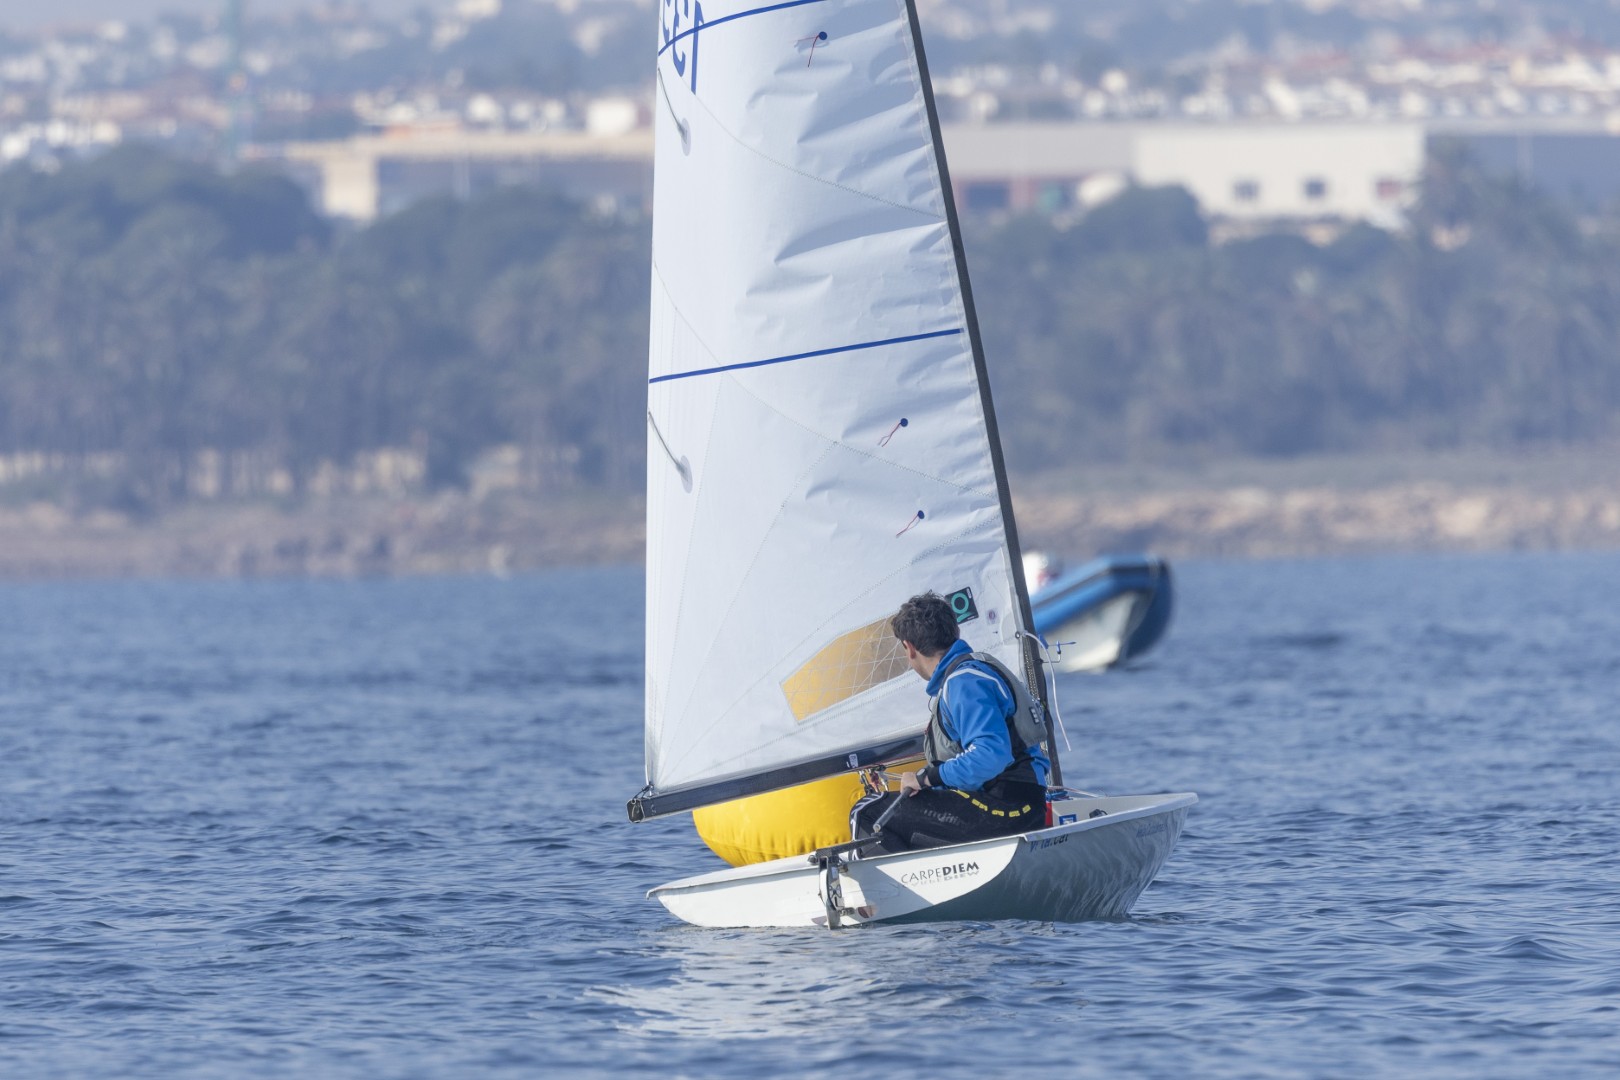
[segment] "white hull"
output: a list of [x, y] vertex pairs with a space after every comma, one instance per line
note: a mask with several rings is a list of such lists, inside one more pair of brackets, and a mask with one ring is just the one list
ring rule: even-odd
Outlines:
[[1140, 620], [1139, 611], [1146, 608], [1148, 601], [1142, 594], [1132, 592], [1116, 597], [1047, 633], [1048, 640], [1066, 642], [1051, 665], [1057, 670], [1066, 673], [1103, 671], [1119, 661], [1127, 640]]
[[[1087, 798], [1064, 804], [1067, 813], [1079, 812], [1079, 820], [1030, 833], [850, 862], [840, 873], [846, 925], [932, 921], [1018, 919], [1065, 922], [1124, 916], [1161, 867], [1179, 836], [1195, 794]], [[806, 857], [801, 856], [684, 879], [655, 888], [649, 893], [683, 921], [705, 927], [802, 927], [827, 925], [826, 906], [821, 895], [822, 872]], [[1100, 808], [1104, 816], [1087, 817]]]

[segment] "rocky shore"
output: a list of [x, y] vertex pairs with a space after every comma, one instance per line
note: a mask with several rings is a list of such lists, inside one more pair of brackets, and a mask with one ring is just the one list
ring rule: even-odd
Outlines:
[[1149, 550], [1173, 557], [1281, 557], [1411, 552], [1591, 549], [1620, 548], [1620, 488], [1548, 494], [1533, 491], [1468, 489], [1432, 483], [1365, 491], [1343, 491], [1325, 488], [1272, 491], [1252, 487], [1168, 492], [1121, 499], [1054, 497], [1019, 504], [1018, 513], [1025, 546], [1068, 552]]
[[105, 511], [76, 515], [46, 503], [0, 509], [0, 579], [343, 577], [483, 573], [504, 574], [555, 566], [636, 562], [642, 558], [644, 530], [640, 505], [583, 498], [555, 500], [513, 496], [479, 499], [461, 493], [419, 499], [340, 497], [311, 500], [295, 505], [265, 503], [192, 505], [145, 519]]
[[[1099, 552], [1153, 551], [1172, 557], [1290, 557], [1407, 552], [1620, 549], [1620, 474], [1604, 455], [1569, 461], [1430, 467], [1419, 477], [1361, 462], [1352, 469], [1286, 466], [1213, 471], [1204, 475], [1093, 473], [1070, 482], [1051, 476], [1015, 485], [1023, 546], [1080, 558]], [[482, 497], [455, 493], [419, 498], [326, 498], [295, 504], [193, 504], [149, 519], [103, 511], [76, 514], [45, 502], [0, 507], [0, 579], [299, 577], [511, 573], [568, 565], [640, 562], [645, 538], [640, 500], [582, 495], [556, 499], [502, 491]]]
[[1620, 549], [1620, 448], [1588, 447], [1505, 454], [1474, 453], [1369, 455], [1276, 461], [1226, 460], [1161, 467], [1090, 467], [1065, 475], [1048, 474], [1027, 485], [1016, 505], [1024, 546], [1071, 554], [1151, 550], [1171, 557], [1300, 557], [1389, 553]]

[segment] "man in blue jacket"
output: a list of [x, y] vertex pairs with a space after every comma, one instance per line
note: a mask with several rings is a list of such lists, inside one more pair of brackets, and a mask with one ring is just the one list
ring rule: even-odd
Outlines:
[[988, 664], [970, 657], [972, 650], [960, 637], [956, 616], [947, 600], [929, 592], [906, 601], [891, 620], [891, 628], [905, 650], [910, 667], [926, 681], [932, 709], [925, 742], [928, 764], [921, 770], [902, 774], [899, 794], [871, 794], [857, 803], [850, 818], [855, 838], [871, 835], [876, 820], [898, 799], [902, 803], [882, 827], [881, 845], [887, 852], [924, 848], [1029, 831], [1045, 825], [1045, 783], [1050, 764], [1040, 746], [1024, 745], [1014, 724], [1015, 694], [1001, 674]]

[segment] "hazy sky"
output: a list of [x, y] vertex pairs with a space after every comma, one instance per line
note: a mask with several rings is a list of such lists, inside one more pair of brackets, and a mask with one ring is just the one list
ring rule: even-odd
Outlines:
[[[141, 20], [161, 11], [181, 11], [195, 13], [224, 10], [226, 0], [0, 0], [0, 26], [33, 27], [51, 23], [78, 22], [107, 19]], [[273, 13], [313, 6], [312, 0], [246, 0], [250, 16], [254, 12]], [[419, 6], [442, 7], [449, 0], [367, 0], [368, 6], [376, 12], [403, 11]]]

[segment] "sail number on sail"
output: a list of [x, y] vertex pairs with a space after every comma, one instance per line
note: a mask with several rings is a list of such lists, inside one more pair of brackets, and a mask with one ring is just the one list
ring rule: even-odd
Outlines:
[[[662, 32], [664, 45], [659, 54], [669, 51], [678, 76], [689, 77], [691, 90], [695, 94], [697, 90], [699, 31], [705, 24], [702, 4], [693, 0], [664, 0]], [[684, 51], [675, 47], [684, 40], [687, 44]], [[683, 30], [683, 18], [689, 23], [688, 28]]]

